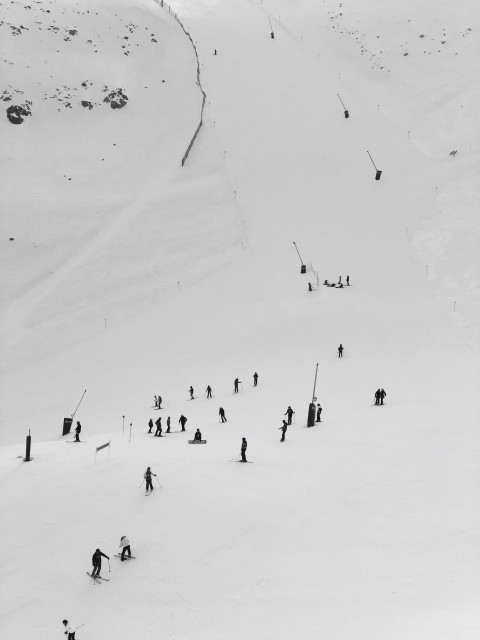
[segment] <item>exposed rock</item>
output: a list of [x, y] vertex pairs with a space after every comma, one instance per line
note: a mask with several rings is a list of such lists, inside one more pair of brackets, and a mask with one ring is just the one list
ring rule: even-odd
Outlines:
[[23, 123], [25, 117], [31, 115], [31, 111], [30, 106], [31, 103], [28, 102], [21, 105], [13, 105], [7, 108], [6, 112], [8, 120], [13, 124], [19, 124]]
[[110, 91], [106, 97], [104, 98], [104, 102], [109, 103], [112, 109], [119, 109], [124, 107], [127, 103], [128, 97], [120, 87], [118, 89]]

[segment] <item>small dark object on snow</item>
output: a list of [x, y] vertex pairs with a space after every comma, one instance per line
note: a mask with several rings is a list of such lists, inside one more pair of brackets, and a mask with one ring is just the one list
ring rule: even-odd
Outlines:
[[126, 105], [128, 100], [128, 96], [123, 92], [123, 89], [119, 88], [111, 91], [104, 99], [104, 102], [109, 103], [112, 109], [118, 109], [122, 108]]
[[81, 106], [85, 108], [88, 108], [89, 110], [93, 109], [93, 106], [91, 102], [90, 101], [82, 100], [81, 102]]
[[6, 112], [8, 120], [13, 124], [19, 124], [23, 123], [25, 117], [31, 115], [31, 110], [28, 104], [22, 105], [12, 105], [7, 108]]

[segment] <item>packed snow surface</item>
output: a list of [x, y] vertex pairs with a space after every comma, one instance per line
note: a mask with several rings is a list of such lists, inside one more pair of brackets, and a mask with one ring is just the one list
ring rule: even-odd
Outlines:
[[[19, 3], [1, 3], [1, 105], [22, 105], [31, 111], [19, 125], [2, 118], [2, 277], [0, 482], [2, 518], [0, 632], [16, 640], [61, 638], [64, 617], [79, 628], [75, 640], [216, 639], [465, 640], [478, 638], [479, 408], [478, 168], [479, 150], [478, 110], [479, 8], [472, 0], [449, 3], [310, 0], [175, 0], [170, 8], [148, 0]], [[81, 445], [61, 435], [63, 418], [75, 413], [82, 424]], [[172, 432], [162, 439], [147, 434], [148, 419], [171, 416]], [[86, 576], [96, 547], [111, 557], [103, 562], [101, 585]], [[315, 396], [323, 408], [321, 424], [305, 427], [318, 362]], [[202, 95], [197, 76], [197, 60], [206, 101], [202, 127], [183, 168], [180, 162], [200, 121]], [[115, 557], [122, 534], [130, 538], [135, 559], [124, 563]], [[297, 412], [282, 444], [279, 430], [288, 404]], [[143, 475], [148, 465], [157, 475], [151, 495], [145, 496]], [[32, 435], [32, 462], [22, 462], [28, 429]], [[237, 464], [242, 436], [248, 439], [247, 464]], [[387, 390], [385, 406], [371, 406], [378, 387]], [[197, 427], [208, 444], [188, 445]], [[351, 287], [325, 287], [323, 281], [345, 283], [349, 274]], [[183, 434], [177, 421], [182, 413], [189, 419]], [[163, 397], [162, 410], [153, 409], [153, 396]], [[218, 407], [224, 407], [228, 422], [219, 424]], [[239, 394], [232, 393], [236, 376], [241, 381]], [[367, 151], [382, 174], [378, 181]]]

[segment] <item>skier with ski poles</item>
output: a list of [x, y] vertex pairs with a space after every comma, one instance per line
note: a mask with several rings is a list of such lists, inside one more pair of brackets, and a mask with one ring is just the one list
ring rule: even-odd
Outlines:
[[[281, 440], [279, 441], [284, 442], [285, 440], [285, 436], [287, 429], [288, 426], [286, 421], [284, 419], [281, 427], [278, 428], [282, 431], [282, 432]], [[291, 423], [292, 422], [288, 423], [291, 424]]]
[[242, 383], [241, 382], [237, 377], [234, 381], [234, 394], [238, 393], [238, 385]]
[[207, 399], [212, 398], [212, 389], [209, 384], [206, 389], [206, 397]]
[[100, 573], [102, 564], [102, 559], [101, 561], [102, 556], [109, 560], [109, 556], [105, 554], [99, 549], [97, 548], [92, 557], [92, 561], [93, 569], [91, 576], [91, 578], [100, 577]]
[[64, 634], [67, 635], [67, 640], [75, 640], [75, 635], [76, 629], [68, 622], [69, 621], [65, 619], [61, 622], [65, 627], [65, 629]]
[[130, 543], [126, 536], [122, 536], [120, 541], [120, 545], [119, 548], [122, 549], [121, 557], [121, 561], [125, 561], [125, 555], [128, 554], [128, 557], [131, 558], [131, 552]]
[[219, 413], [220, 419], [222, 423], [227, 422], [227, 420], [225, 416], [225, 412], [223, 408], [221, 406], [219, 409]]
[[284, 415], [287, 415], [288, 417], [288, 425], [291, 425], [292, 423], [292, 418], [295, 412], [294, 411], [291, 407], [292, 406], [288, 406], [287, 410]]
[[147, 467], [147, 469], [144, 475], [144, 478], [146, 482], [146, 491], [153, 491], [152, 476], [152, 475], [156, 477], [156, 474], [153, 474], [150, 467]]

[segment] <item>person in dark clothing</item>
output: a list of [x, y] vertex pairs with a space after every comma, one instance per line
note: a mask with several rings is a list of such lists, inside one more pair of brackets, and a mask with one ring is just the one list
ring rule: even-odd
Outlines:
[[78, 420], [75, 429], [75, 442], [80, 442], [81, 425], [79, 421]]
[[151, 418], [148, 423], [149, 430], [148, 431], [149, 435], [152, 431], [153, 427], [154, 426], [153, 421]]
[[158, 406], [158, 399], [156, 395], [154, 395], [154, 407], [157, 408]]
[[242, 438], [241, 451], [241, 462], [247, 463], [246, 455], [247, 445], [247, 441], [245, 437]]
[[193, 400], [194, 398], [194, 390], [192, 386], [190, 386], [189, 391], [190, 395], [190, 399]]
[[309, 281], [308, 283], [308, 291], [311, 292], [313, 291], [312, 285]]
[[187, 421], [187, 418], [182, 414], [180, 417], [179, 422], [181, 425], [181, 431], [185, 431], [185, 425]]
[[342, 279], [340, 275], [339, 278], [338, 285], [342, 284]]
[[288, 425], [291, 425], [292, 423], [292, 417], [294, 414], [295, 413], [291, 407], [292, 406], [288, 406], [287, 410], [284, 415], [287, 415], [288, 417]]
[[343, 351], [344, 349], [341, 343], [338, 348], [338, 357], [341, 358], [343, 357]]
[[330, 286], [330, 283], [329, 285], [328, 279], [326, 279], [323, 284], [327, 286]]
[[92, 557], [93, 570], [92, 571], [92, 577], [94, 577], [99, 576], [101, 569], [102, 559], [101, 561], [102, 556], [108, 559], [109, 561], [109, 556], [108, 556], [102, 552], [97, 548]]
[[207, 399], [210, 398], [212, 398], [212, 390], [209, 384], [206, 389], [206, 395]]
[[321, 422], [321, 418], [322, 408], [320, 404], [317, 404], [317, 409], [316, 422]]
[[69, 620], [64, 619], [61, 623], [65, 626], [65, 630], [64, 634], [67, 635], [67, 640], [75, 640], [75, 634], [76, 630], [75, 629], [68, 621]]
[[201, 441], [202, 439], [201, 433], [199, 429], [197, 427], [197, 429], [194, 436], [194, 441]]
[[166, 433], [170, 433], [171, 432], [170, 429], [170, 416], [168, 416], [167, 419], [166, 424], [167, 426]]
[[[286, 421], [284, 419], [281, 427], [279, 428], [282, 432], [281, 440], [279, 441], [284, 442], [285, 440], [285, 436], [287, 429], [288, 426]], [[289, 424], [291, 424], [290, 422]]]
[[237, 377], [234, 381], [234, 392], [235, 394], [238, 393], [238, 385], [242, 383], [241, 382]]
[[223, 408], [221, 406], [219, 409], [219, 415], [222, 423], [227, 422], [227, 420], [225, 416], [225, 412]]
[[377, 389], [374, 396], [375, 398], [375, 405], [379, 405], [380, 403], [381, 392], [380, 389]]
[[119, 547], [122, 549], [121, 557], [121, 561], [125, 561], [125, 555], [127, 554], [130, 559], [132, 557], [131, 552], [130, 543], [126, 536], [122, 536], [121, 538]]
[[158, 417], [158, 418], [155, 422], [156, 427], [156, 431], [154, 435], [157, 436], [161, 437], [162, 433], [161, 418], [162, 417]]
[[162, 398], [159, 394], [157, 401], [157, 405], [158, 409], [161, 409]]
[[380, 391], [380, 404], [383, 405], [384, 403], [384, 398], [386, 397], [386, 393], [384, 389], [382, 388]]
[[346, 282], [347, 286], [351, 286], [349, 284], [349, 275], [347, 275], [346, 278]]
[[253, 376], [254, 383], [254, 387], [256, 387], [258, 382], [258, 374], [256, 371]]
[[147, 467], [147, 469], [144, 475], [144, 478], [146, 482], [146, 491], [153, 491], [152, 476], [156, 476], [156, 474], [153, 474], [150, 467]]

